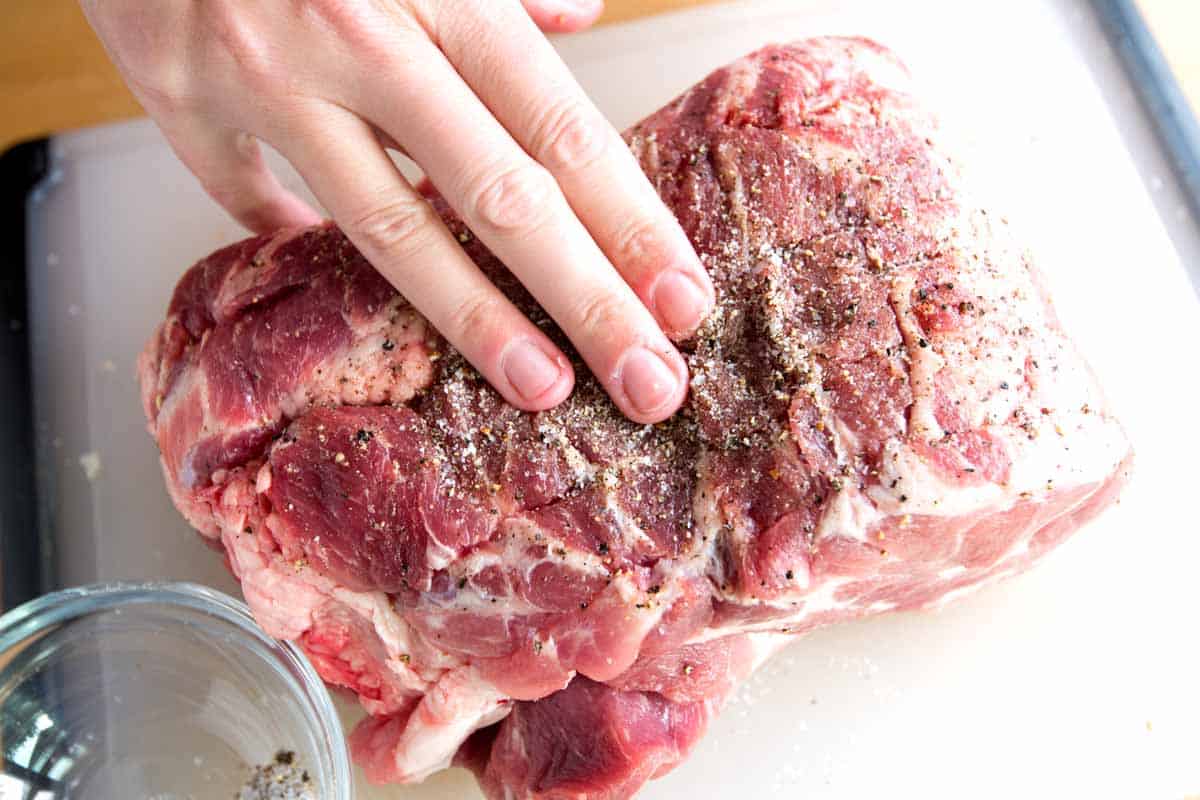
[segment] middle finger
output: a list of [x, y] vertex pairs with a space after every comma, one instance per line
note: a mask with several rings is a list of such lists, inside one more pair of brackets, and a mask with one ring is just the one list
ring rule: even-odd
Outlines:
[[[614, 265], [666, 330], [677, 341], [693, 333], [713, 303], [714, 289], [675, 216], [667, 209], [616, 130], [594, 106], [550, 44], [516, 3], [503, 0], [469, 0], [456, 4], [453, 14], [442, 4], [435, 22], [444, 51], [466, 81], [524, 149], [552, 172], [574, 210]], [[487, 46], [478, 45], [491, 27], [505, 32], [503, 36], [487, 37]]]

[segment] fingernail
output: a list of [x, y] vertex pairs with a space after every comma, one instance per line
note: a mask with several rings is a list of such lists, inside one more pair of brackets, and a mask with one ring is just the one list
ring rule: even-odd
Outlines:
[[709, 295], [701, 285], [689, 275], [681, 271], [671, 271], [660, 277], [654, 287], [651, 299], [653, 304], [656, 316], [661, 324], [665, 325], [669, 333], [690, 333], [701, 323], [710, 306]]
[[644, 415], [651, 415], [662, 408], [675, 394], [678, 388], [678, 379], [667, 363], [658, 355], [643, 347], [637, 347], [626, 354], [621, 367], [621, 380], [624, 391], [635, 410]]
[[539, 398], [559, 380], [561, 373], [559, 365], [537, 345], [527, 340], [518, 340], [509, 347], [502, 360], [502, 368], [508, 381], [522, 398], [531, 402]]

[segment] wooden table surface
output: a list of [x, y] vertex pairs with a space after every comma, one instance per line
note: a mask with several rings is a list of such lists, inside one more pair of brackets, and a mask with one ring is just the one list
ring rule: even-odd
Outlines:
[[[79, 10], [75, 0], [2, 0], [0, 11], [0, 152], [20, 140], [55, 131], [137, 116], [142, 111], [120, 81]], [[1200, 48], [1194, 45], [1200, 30], [1200, 3], [1195, 0], [1139, 0], [1139, 5], [1195, 108], [1200, 108]], [[695, 5], [712, 0], [608, 0], [604, 24]]]

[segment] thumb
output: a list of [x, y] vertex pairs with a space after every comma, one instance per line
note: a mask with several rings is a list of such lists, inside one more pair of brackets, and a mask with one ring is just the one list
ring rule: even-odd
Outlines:
[[602, 13], [604, 6], [603, 0], [522, 0], [523, 6], [540, 29], [547, 33], [562, 33], [579, 31], [591, 25]]

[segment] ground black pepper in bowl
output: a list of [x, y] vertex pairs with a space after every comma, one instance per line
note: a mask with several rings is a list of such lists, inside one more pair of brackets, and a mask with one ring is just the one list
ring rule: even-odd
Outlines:
[[308, 772], [296, 764], [295, 754], [291, 751], [280, 750], [272, 761], [254, 768], [253, 774], [233, 800], [316, 800], [316, 794]]

